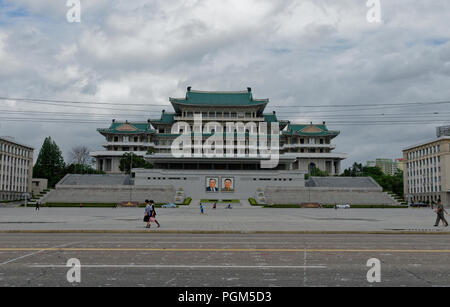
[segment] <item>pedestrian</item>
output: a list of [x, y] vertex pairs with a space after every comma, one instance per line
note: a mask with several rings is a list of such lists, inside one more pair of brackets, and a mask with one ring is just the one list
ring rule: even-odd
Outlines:
[[146, 222], [146, 228], [150, 228], [150, 218], [152, 214], [151, 210], [151, 206], [148, 200], [145, 200], [146, 208], [145, 206], [145, 211], [144, 222]]
[[200, 204], [200, 214], [204, 215], [202, 214], [204, 214], [204, 209], [202, 204]]
[[216, 203], [213, 204], [213, 209], [216, 209]]
[[150, 200], [151, 207], [150, 222], [154, 222], [156, 223], [158, 227], [157, 228], [161, 227], [160, 226], [159, 222], [156, 219], [156, 214], [155, 205], [153, 200]]
[[40, 208], [40, 201], [39, 200], [37, 201], [36, 202], [35, 210], [38, 210], [39, 212]]
[[437, 217], [436, 222], [434, 226], [436, 227], [438, 226], [440, 221], [442, 220], [444, 226], [447, 227], [448, 227], [448, 223], [445, 218], [444, 215], [445, 212], [448, 215], [447, 211], [445, 210], [442, 204], [440, 199], [438, 199], [436, 208], [435, 213], [436, 211]]

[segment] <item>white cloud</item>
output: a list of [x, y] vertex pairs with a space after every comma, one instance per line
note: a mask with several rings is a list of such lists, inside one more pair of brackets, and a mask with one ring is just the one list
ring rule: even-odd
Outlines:
[[[44, 0], [6, 1], [12, 10], [20, 10], [22, 16], [6, 15], [0, 26], [0, 96], [111, 101], [126, 104], [135, 103], [168, 104], [168, 96], [183, 96], [187, 85], [202, 89], [236, 90], [252, 86], [256, 97], [269, 97], [274, 105], [359, 104], [449, 100], [450, 65], [449, 4], [448, 0], [424, 1], [382, 1], [383, 24], [369, 24], [366, 19], [366, 1], [354, 0], [333, 1], [329, 0], [236, 0], [218, 1], [206, 0], [154, 1], [96, 0], [82, 1], [82, 23], [70, 24], [65, 19], [67, 8], [64, 1]], [[424, 112], [424, 108], [365, 110], [332, 112], [300, 108], [297, 113], [287, 109], [277, 109], [279, 117], [329, 122], [329, 129], [339, 129], [343, 132], [335, 141], [337, 150], [350, 153], [349, 162], [370, 160], [380, 156], [399, 157], [402, 147], [434, 135], [434, 125], [388, 126], [351, 126], [330, 122], [350, 120], [346, 117], [329, 117], [338, 114], [392, 112], [409, 114]], [[62, 142], [64, 152], [70, 150], [65, 134], [68, 130], [73, 142], [84, 143], [92, 148], [99, 147], [102, 141], [95, 129], [106, 124], [67, 124], [64, 129], [55, 129], [56, 125], [33, 124], [37, 129], [25, 129], [18, 124], [4, 121], [0, 128], [17, 131], [17, 138], [38, 147], [48, 133]], [[59, 108], [51, 105], [18, 104], [12, 107], [32, 110], [98, 113], [97, 109]], [[143, 119], [156, 114], [160, 107], [148, 107], [149, 113], [143, 112]], [[118, 111], [106, 109], [100, 112], [117, 115]], [[430, 110], [441, 110], [433, 105]]]

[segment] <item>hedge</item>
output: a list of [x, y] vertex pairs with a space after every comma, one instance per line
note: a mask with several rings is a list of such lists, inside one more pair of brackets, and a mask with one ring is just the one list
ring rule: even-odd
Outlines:
[[[76, 207], [81, 208], [79, 207], [88, 208], [113, 208], [117, 207], [117, 204], [113, 203], [82, 203], [80, 207], [80, 203], [45, 203], [41, 205], [41, 207], [45, 207], [64, 208], [74, 208]], [[35, 205], [33, 204], [31, 205], [26, 205], [29, 207], [34, 207]], [[24, 206], [23, 204], [20, 206]]]
[[249, 198], [248, 200], [251, 206], [260, 206], [256, 201], [254, 198]]
[[[64, 208], [115, 208], [119, 205], [115, 203], [82, 203], [80, 207], [80, 203], [45, 203], [40, 206], [43, 207]], [[156, 208], [160, 208], [167, 203], [156, 203], [155, 206]], [[185, 202], [181, 205], [189, 205], [191, 201], [191, 199], [190, 198], [185, 200]], [[146, 205], [147, 204], [143, 203], [138, 205], [138, 208], [145, 208]], [[28, 204], [27, 207], [35, 207], [35, 204]], [[21, 203], [20, 207], [24, 207], [26, 205], [22, 204]]]
[[[401, 206], [381, 205], [351, 205], [352, 210], [353, 209], [405, 209], [409, 207], [407, 206]], [[300, 205], [298, 204], [275, 204], [273, 205], [265, 205], [264, 208], [297, 208], [301, 209]], [[322, 205], [322, 208], [330, 209], [334, 209], [335, 205]]]

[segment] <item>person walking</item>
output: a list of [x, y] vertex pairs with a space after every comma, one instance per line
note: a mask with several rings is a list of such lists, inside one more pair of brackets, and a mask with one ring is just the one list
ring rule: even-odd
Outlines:
[[204, 209], [202, 204], [200, 204], [200, 214], [203, 215], [204, 215]]
[[160, 226], [159, 222], [156, 219], [156, 214], [155, 205], [153, 200], [150, 200], [151, 207], [150, 222], [154, 222], [156, 223], [158, 227], [157, 228], [161, 227]]
[[444, 215], [445, 212], [448, 216], [448, 214], [444, 207], [443, 206], [440, 199], [438, 199], [436, 208], [435, 213], [436, 211], [437, 217], [436, 222], [434, 226], [436, 227], [438, 226], [440, 221], [442, 220], [444, 226], [447, 227], [448, 227], [448, 223], [445, 218]]
[[146, 228], [150, 228], [151, 224], [150, 225], [150, 220], [152, 213], [151, 206], [148, 200], [145, 200], [146, 208], [145, 206], [145, 211], [144, 222], [146, 222]]
[[38, 200], [37, 202], [36, 200], [35, 212], [36, 210], [39, 211], [40, 209], [40, 200]]

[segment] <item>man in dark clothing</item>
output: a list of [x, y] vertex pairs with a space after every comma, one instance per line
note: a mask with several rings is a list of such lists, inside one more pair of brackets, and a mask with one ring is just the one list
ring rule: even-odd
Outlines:
[[436, 222], [434, 226], [436, 227], [438, 226], [441, 219], [445, 227], [448, 227], [448, 223], [445, 218], [444, 215], [444, 213], [448, 214], [446, 210], [444, 208], [442, 204], [440, 198], [437, 202], [436, 211], [437, 217]]

